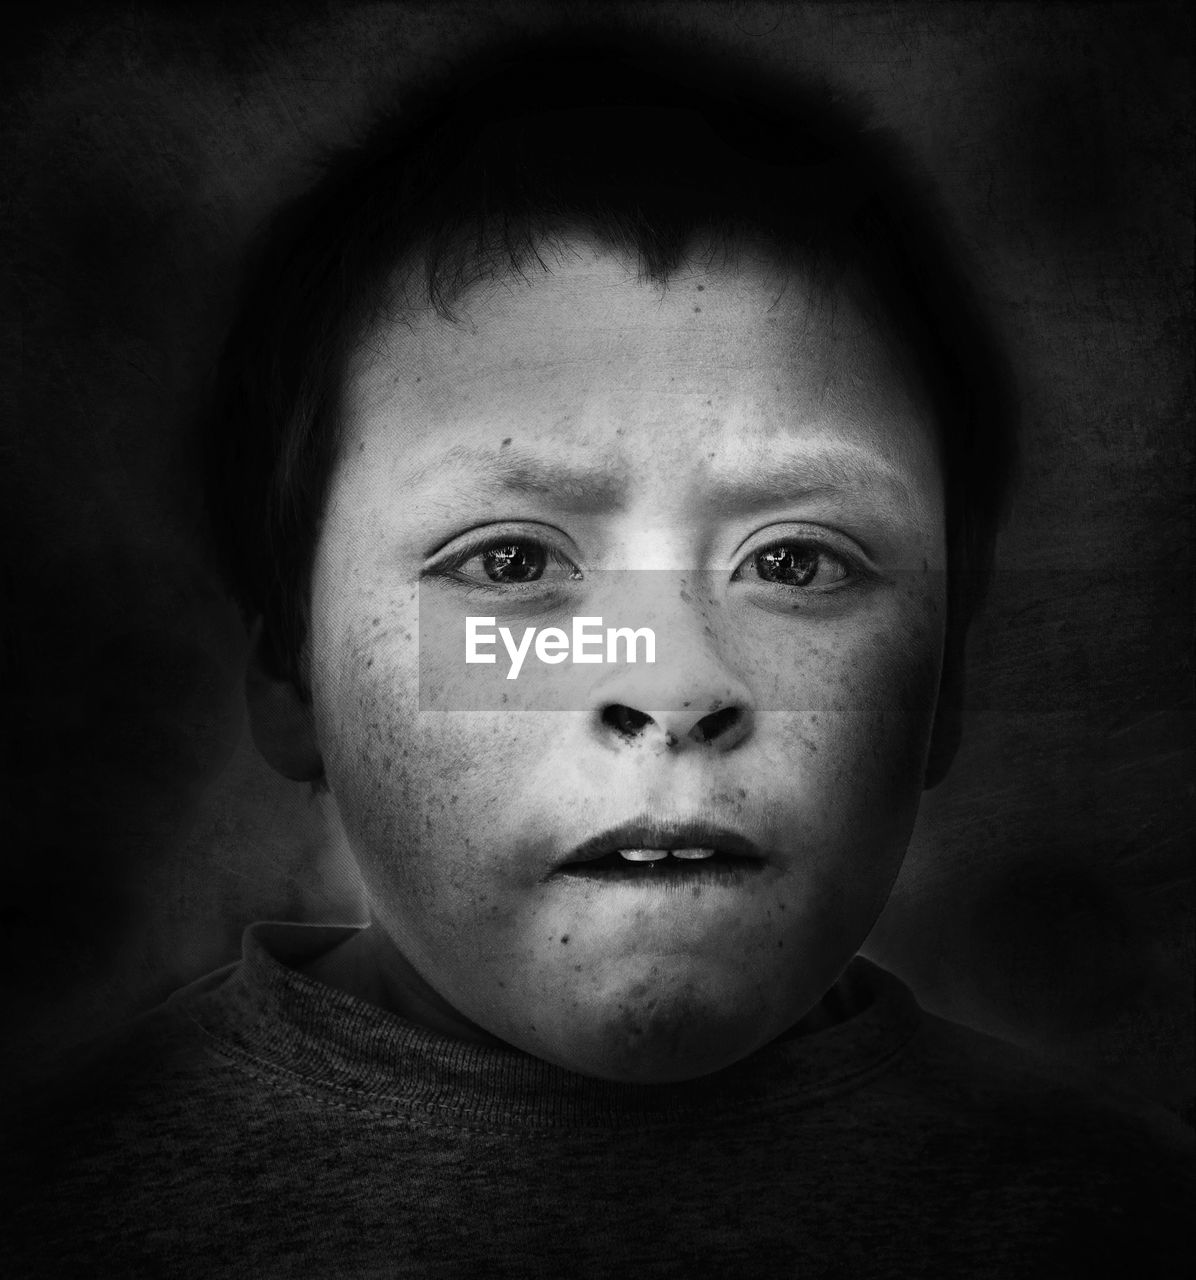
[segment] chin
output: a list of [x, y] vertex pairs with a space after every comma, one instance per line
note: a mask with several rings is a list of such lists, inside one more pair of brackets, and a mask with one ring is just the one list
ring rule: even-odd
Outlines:
[[616, 1082], [646, 1084], [665, 1084], [697, 1079], [724, 1069], [746, 1057], [783, 1030], [787, 1023], [774, 1012], [770, 1017], [747, 1001], [719, 1000], [700, 990], [690, 988], [668, 994], [642, 989], [628, 992], [627, 997], [597, 1011], [593, 1024], [582, 1033], [539, 1048], [539, 1054], [577, 1073]]

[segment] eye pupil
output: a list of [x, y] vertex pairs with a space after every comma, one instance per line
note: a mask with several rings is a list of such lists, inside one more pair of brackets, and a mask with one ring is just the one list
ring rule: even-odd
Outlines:
[[756, 554], [756, 570], [763, 580], [790, 586], [804, 586], [809, 584], [817, 574], [821, 554], [818, 548], [803, 544], [785, 543], [766, 549]]
[[539, 578], [545, 568], [546, 556], [543, 548], [524, 543], [512, 543], [488, 548], [482, 555], [483, 568], [488, 578], [496, 583], [516, 583], [533, 581]]

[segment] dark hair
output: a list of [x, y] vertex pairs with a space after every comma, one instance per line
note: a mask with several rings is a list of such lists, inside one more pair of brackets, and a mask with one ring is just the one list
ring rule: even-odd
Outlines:
[[996, 532], [1014, 463], [1013, 399], [1006, 365], [961, 268], [960, 254], [929, 194], [890, 136], [868, 125], [861, 110], [825, 88], [801, 88], [711, 48], [659, 40], [641, 32], [572, 32], [472, 55], [438, 84], [409, 93], [375, 121], [358, 144], [328, 159], [316, 184], [275, 214], [254, 248], [239, 310], [221, 360], [206, 469], [209, 507], [229, 584], [248, 617], [262, 616], [268, 662], [306, 693], [302, 660], [314, 549], [337, 447], [340, 394], [347, 358], [383, 310], [396, 302], [396, 272], [403, 267], [403, 305], [432, 307], [448, 318], [460, 293], [484, 277], [528, 270], [544, 246], [580, 230], [637, 261], [642, 278], [665, 283], [697, 240], [729, 251], [747, 238], [762, 238], [777, 254], [830, 273], [858, 266], [886, 324], [907, 340], [936, 411], [945, 484], [952, 628], [961, 636], [987, 584]]

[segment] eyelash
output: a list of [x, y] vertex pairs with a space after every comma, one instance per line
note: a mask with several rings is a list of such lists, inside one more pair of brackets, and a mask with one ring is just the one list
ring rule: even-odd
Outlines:
[[795, 546], [812, 550], [819, 560], [829, 560], [843, 569], [843, 575], [833, 583], [822, 587], [777, 583], [764, 579], [758, 579], [767, 585], [774, 586], [791, 593], [804, 595], [823, 594], [844, 589], [869, 576], [868, 571], [862, 562], [842, 549], [821, 538], [805, 535], [791, 535], [786, 537], [777, 538], [753, 550], [741, 561], [732, 574], [732, 581], [741, 581], [741, 570], [749, 564], [755, 564], [757, 558], [774, 549]]
[[[491, 551], [514, 546], [534, 547], [547, 553], [547, 558], [562, 568], [572, 571], [571, 580], [582, 580], [582, 572], [567, 556], [549, 543], [532, 537], [513, 535], [487, 538], [460, 549], [444, 562], [427, 570], [425, 575], [447, 578], [468, 589], [483, 591], [501, 591], [508, 594], [519, 593], [523, 590], [545, 590], [542, 577], [526, 583], [479, 582], [460, 576], [460, 569], [470, 561]], [[766, 579], [759, 580], [793, 594], [824, 594], [842, 589], [872, 576], [871, 571], [855, 556], [821, 538], [805, 535], [792, 535], [772, 540], [749, 553], [732, 573], [732, 581], [741, 581], [740, 574], [743, 567], [770, 550], [793, 545], [813, 549], [819, 557], [833, 561], [844, 569], [843, 576], [830, 586], [812, 587], [770, 582]]]
[[522, 588], [544, 589], [541, 579], [526, 583], [478, 582], [459, 576], [460, 569], [471, 560], [493, 550], [514, 546], [536, 547], [547, 553], [547, 558], [562, 568], [574, 571], [570, 576], [577, 580], [581, 572], [571, 560], [548, 542], [526, 536], [505, 536], [489, 537], [461, 548], [442, 563], [431, 567], [424, 575], [449, 578], [467, 589], [486, 591], [518, 592]]

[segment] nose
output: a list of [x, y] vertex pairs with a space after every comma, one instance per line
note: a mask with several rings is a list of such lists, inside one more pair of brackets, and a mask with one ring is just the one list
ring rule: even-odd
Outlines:
[[629, 670], [599, 692], [592, 713], [592, 730], [608, 747], [655, 746], [675, 751], [701, 749], [728, 752], [744, 743], [753, 732], [755, 715], [750, 695], [743, 683], [711, 663], [698, 670], [691, 669], [662, 676]]

